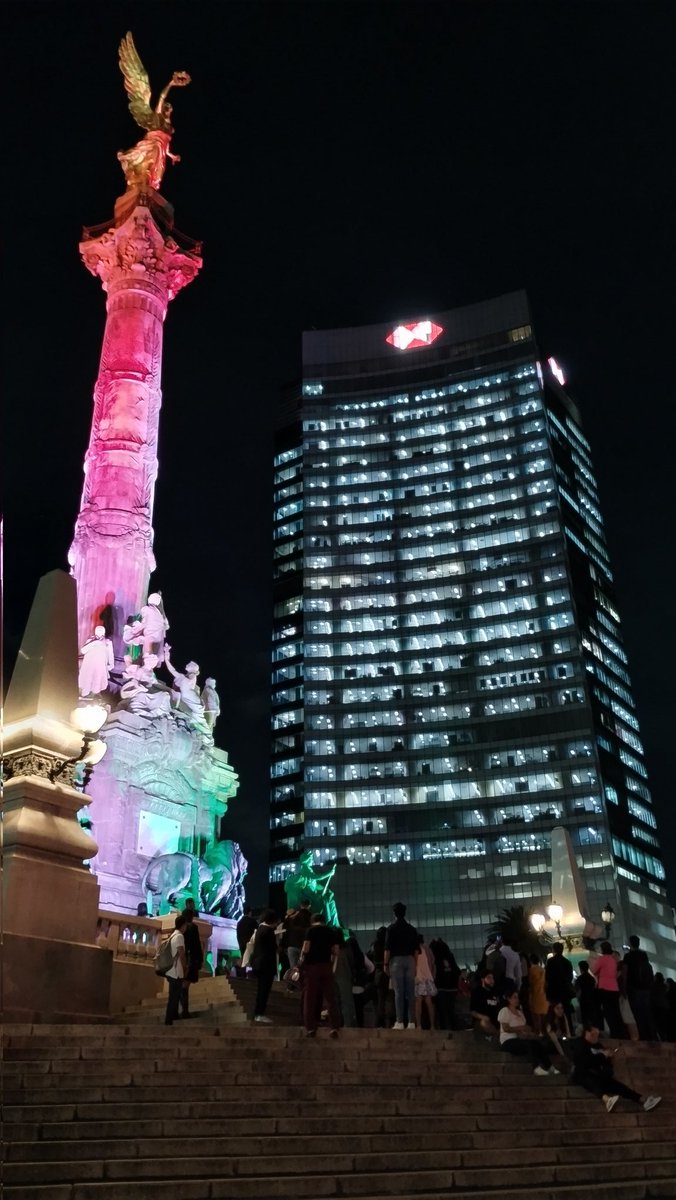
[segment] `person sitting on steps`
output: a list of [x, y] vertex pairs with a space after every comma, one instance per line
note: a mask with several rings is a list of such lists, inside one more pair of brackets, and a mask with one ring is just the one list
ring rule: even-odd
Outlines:
[[528, 1026], [520, 1005], [519, 992], [511, 989], [505, 996], [505, 1006], [497, 1013], [500, 1031], [500, 1049], [515, 1056], [528, 1058], [534, 1065], [534, 1074], [541, 1076], [549, 1074], [555, 1075], [560, 1074], [551, 1063], [550, 1050], [545, 1046], [544, 1041], [538, 1038]]
[[597, 1025], [588, 1022], [574, 1052], [572, 1081], [600, 1098], [608, 1112], [612, 1111], [621, 1096], [642, 1106], [645, 1111], [650, 1111], [661, 1103], [661, 1096], [649, 1095], [645, 1097], [614, 1078], [612, 1058], [620, 1051], [621, 1047], [611, 1050], [604, 1047], [600, 1040], [600, 1031]]

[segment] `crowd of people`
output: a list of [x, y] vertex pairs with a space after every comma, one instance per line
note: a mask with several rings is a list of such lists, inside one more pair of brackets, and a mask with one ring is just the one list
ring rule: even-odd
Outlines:
[[[338, 1018], [336, 1027], [363, 1027], [365, 1023], [381, 1028], [404, 1028], [452, 1029], [464, 1011], [467, 1020], [469, 993], [469, 971], [460, 969], [447, 943], [437, 938], [426, 944], [423, 936], [405, 920], [405, 905], [395, 905], [393, 923], [381, 926], [368, 950], [363, 948], [354, 934], [326, 925], [320, 914], [312, 914], [309, 902], [303, 900], [297, 909], [288, 910], [281, 922], [272, 910], [263, 912], [258, 923], [249, 908], [236, 926], [240, 956], [231, 969], [232, 975], [254, 974], [258, 983], [253, 1019], [255, 1023], [270, 1023], [265, 1010], [274, 978], [286, 979], [288, 990], [302, 990], [304, 1011], [306, 1000], [313, 1012], [318, 977], [323, 977], [325, 1002], [329, 992], [335, 992]], [[309, 1012], [305, 1025], [309, 1035], [317, 1028]], [[316, 932], [318, 927], [330, 931], [326, 934]], [[322, 1011], [332, 1014], [326, 1002]], [[328, 965], [333, 980], [328, 981]], [[322, 971], [314, 970], [321, 963]]]
[[[616, 1039], [676, 1041], [676, 983], [654, 972], [638, 937], [632, 936], [622, 958], [606, 940], [579, 965], [577, 975], [560, 942], [552, 944], [551, 953], [523, 955], [508, 936], [489, 940], [476, 972], [459, 966], [448, 944], [439, 937], [428, 942], [406, 919], [406, 906], [396, 903], [391, 924], [380, 926], [368, 950], [363, 948], [355, 935], [338, 928], [333, 950], [324, 960], [331, 963], [341, 1026], [373, 1025], [379, 1028], [461, 1029], [486, 1020], [486, 1007], [505, 997], [507, 986], [514, 986], [530, 1028], [539, 1036], [546, 1036], [555, 1014], [563, 1017], [570, 1026], [564, 1037], [591, 1023]], [[259, 985], [253, 1020], [268, 1023], [265, 1011], [273, 980], [284, 977], [290, 990], [300, 990], [317, 951], [306, 946], [309, 929], [322, 921], [311, 913], [310, 902], [305, 900], [295, 909], [289, 909], [281, 921], [272, 909], [262, 913], [258, 922], [249, 908], [236, 926], [240, 955], [231, 969], [233, 974], [255, 974]]]
[[559, 941], [545, 954], [524, 955], [508, 936], [492, 938], [486, 946], [477, 971], [460, 968], [449, 946], [440, 937], [429, 941], [406, 919], [406, 905], [395, 903], [391, 924], [381, 926], [366, 951], [354, 935], [330, 925], [304, 901], [281, 920], [268, 909], [257, 923], [250, 908], [236, 927], [241, 958], [233, 973], [252, 972], [258, 980], [253, 1022], [269, 1023], [265, 1010], [273, 981], [281, 975], [291, 990], [299, 990], [305, 1036], [315, 1037], [323, 1017], [334, 1039], [342, 1027], [364, 1026], [367, 1006], [373, 1007], [368, 1024], [397, 1031], [416, 1029], [474, 1029], [478, 1036], [496, 1044], [500, 1052], [528, 1061], [537, 1076], [570, 1074], [571, 1080], [600, 1098], [609, 1113], [621, 1096], [649, 1110], [660, 1104], [660, 1096], [638, 1094], [615, 1077], [612, 1063], [621, 1046], [607, 1048], [601, 1040], [605, 1030], [612, 1040], [676, 1040], [676, 984], [654, 971], [638, 937], [632, 935], [623, 957], [606, 940], [574, 969]]
[[609, 1113], [622, 1097], [641, 1105], [648, 1112], [661, 1102], [661, 1096], [639, 1094], [614, 1076], [613, 1057], [621, 1051], [621, 1044], [609, 1050], [601, 1040], [604, 1027], [616, 1041], [661, 1038], [674, 1039], [674, 1024], [659, 1018], [664, 980], [653, 969], [637, 935], [631, 937], [623, 958], [604, 940], [599, 952], [580, 962], [577, 976], [561, 942], [554, 943], [543, 967], [540, 955], [533, 953], [528, 957], [518, 953], [508, 937], [491, 941], [485, 948], [480, 969], [471, 995], [470, 1012], [477, 1034], [498, 1043], [500, 1050], [529, 1061], [536, 1075], [570, 1073], [572, 1081], [600, 1098]]

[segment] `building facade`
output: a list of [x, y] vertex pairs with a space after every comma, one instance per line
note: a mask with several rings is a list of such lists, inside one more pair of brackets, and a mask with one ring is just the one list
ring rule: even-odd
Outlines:
[[334, 888], [343, 922], [367, 939], [388, 918], [393, 900], [406, 900], [411, 918], [427, 937], [443, 934], [461, 961], [474, 962], [497, 911], [519, 904], [536, 909], [551, 900], [550, 833], [557, 824], [569, 829], [595, 918], [609, 901], [618, 915], [613, 940], [636, 931], [659, 963], [676, 964], [672, 919], [589, 447], [558, 364], [539, 353], [526, 296], [520, 291], [488, 302], [402, 323], [304, 334], [302, 385], [283, 399], [276, 439], [274, 473], [274, 623], [272, 657], [271, 882], [275, 895], [303, 849], [311, 849], [317, 869], [335, 864]]

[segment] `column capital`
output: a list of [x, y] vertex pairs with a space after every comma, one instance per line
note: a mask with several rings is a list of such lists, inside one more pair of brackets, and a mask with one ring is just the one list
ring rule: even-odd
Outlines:
[[104, 289], [111, 296], [119, 290], [131, 289], [152, 292], [169, 301], [185, 286], [192, 282], [202, 265], [198, 244], [189, 249], [180, 246], [173, 234], [162, 232], [147, 205], [138, 204], [123, 223], [101, 232], [97, 230], [88, 231], [79, 248], [84, 264], [90, 272], [100, 278]]

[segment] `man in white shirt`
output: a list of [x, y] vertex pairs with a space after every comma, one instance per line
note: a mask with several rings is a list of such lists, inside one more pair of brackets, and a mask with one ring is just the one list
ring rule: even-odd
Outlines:
[[509, 985], [509, 981], [511, 981], [516, 990], [520, 990], [522, 980], [521, 963], [519, 954], [513, 948], [510, 940], [503, 938], [500, 953], [504, 957], [506, 965], [505, 978], [505, 990]]
[[167, 980], [169, 991], [165, 1016], [165, 1025], [171, 1026], [179, 1014], [179, 1004], [185, 979], [187, 975], [187, 961], [186, 957], [184, 931], [187, 924], [187, 918], [183, 915], [178, 915], [175, 920], [175, 928], [170, 939], [170, 943], [173, 961], [165, 976]]

